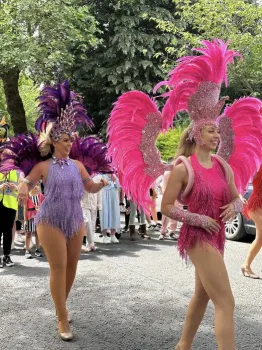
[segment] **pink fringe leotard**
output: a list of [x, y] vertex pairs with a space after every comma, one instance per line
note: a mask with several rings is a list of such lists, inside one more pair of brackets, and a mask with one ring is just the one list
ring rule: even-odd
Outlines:
[[178, 244], [178, 248], [180, 255], [187, 260], [187, 255], [186, 250], [193, 247], [197, 244], [207, 243], [214, 247], [223, 254], [225, 242], [225, 230], [224, 225], [219, 217], [222, 212], [221, 207], [230, 203], [229, 185], [226, 179], [225, 172], [218, 160], [213, 157], [213, 167], [209, 169], [204, 168], [199, 162], [195, 154], [190, 157], [194, 175], [194, 183], [191, 191], [186, 199], [189, 212], [208, 216], [214, 219], [219, 223], [221, 228], [219, 232], [211, 234], [200, 227], [190, 226], [186, 224], [183, 224], [179, 237]]
[[262, 185], [262, 166], [261, 166], [258, 172], [253, 181], [253, 191], [247, 203], [244, 208], [243, 213], [246, 217], [248, 219], [250, 219], [248, 212], [254, 212], [258, 209], [262, 209], [262, 197], [261, 193]]

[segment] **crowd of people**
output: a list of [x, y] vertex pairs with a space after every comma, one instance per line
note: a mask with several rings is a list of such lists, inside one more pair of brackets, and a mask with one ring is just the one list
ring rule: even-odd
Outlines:
[[[158, 212], [155, 217], [151, 216], [145, 214], [142, 208], [138, 209], [136, 205], [124, 195], [116, 175], [111, 174], [107, 175], [97, 175], [93, 178], [94, 182], [99, 182], [103, 177], [109, 184], [97, 193], [90, 193], [85, 190], [81, 205], [83, 213], [85, 228], [85, 234], [83, 238], [82, 252], [87, 253], [98, 250], [95, 243], [96, 236], [102, 239], [102, 244], [118, 243], [121, 235], [129, 234], [130, 240], [143, 239], [151, 239], [150, 232], [154, 231], [159, 234], [157, 239], [162, 240], [169, 238], [177, 240], [179, 232], [177, 230], [178, 222], [163, 216]], [[6, 266], [8, 267], [15, 265], [10, 256], [15, 254], [15, 250], [25, 249], [25, 259], [33, 259], [33, 257], [42, 258], [43, 254], [38, 236], [34, 219], [45, 197], [43, 183], [40, 181], [29, 193], [26, 203], [18, 205], [12, 229], [12, 238], [10, 250], [4, 252], [4, 258], [0, 258], [0, 268]], [[162, 199], [163, 191], [163, 184], [160, 179], [157, 186], [150, 191], [155, 201], [159, 195]], [[5, 191], [5, 201], [11, 196], [16, 198], [17, 190], [14, 186], [15, 192]], [[121, 213], [124, 221], [124, 225], [121, 224]], [[6, 153], [8, 151], [3, 151], [2, 156]], [[34, 251], [31, 250], [35, 247]]]

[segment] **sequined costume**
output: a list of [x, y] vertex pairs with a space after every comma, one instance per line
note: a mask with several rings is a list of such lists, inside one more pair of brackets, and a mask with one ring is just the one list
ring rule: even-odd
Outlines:
[[245, 205], [243, 213], [249, 220], [250, 218], [248, 214], [250, 212], [255, 212], [256, 210], [261, 208], [262, 210], [262, 197], [261, 193], [262, 185], [262, 166], [261, 166], [258, 172], [253, 181], [253, 191], [246, 205]]
[[187, 258], [186, 249], [194, 247], [196, 244], [207, 243], [218, 249], [222, 253], [224, 249], [225, 239], [225, 234], [224, 225], [219, 217], [221, 213], [220, 207], [229, 203], [231, 199], [229, 193], [229, 188], [224, 170], [216, 158], [213, 158], [213, 167], [209, 169], [202, 167], [195, 154], [190, 157], [194, 175], [194, 183], [191, 191], [187, 197], [186, 200], [188, 206], [188, 210], [193, 213], [197, 213], [201, 215], [206, 215], [214, 219], [219, 223], [221, 228], [219, 232], [211, 234], [202, 228], [183, 224], [180, 233], [178, 243], [178, 249], [180, 254], [183, 258]]
[[50, 167], [49, 165], [48, 176], [45, 184], [45, 198], [35, 218], [36, 225], [48, 225], [61, 230], [64, 234], [67, 240], [79, 231], [84, 222], [83, 217], [83, 212], [81, 206], [81, 202], [84, 192], [84, 186], [79, 170], [74, 162], [69, 159], [67, 166], [66, 164], [62, 167], [57, 163], [50, 161]]
[[195, 141], [199, 146], [203, 145], [201, 134], [202, 128], [207, 125], [218, 126], [220, 131], [220, 142], [217, 155], [223, 158], [230, 166], [233, 171], [236, 185], [239, 193], [243, 193], [247, 185], [259, 168], [261, 163], [262, 131], [262, 103], [259, 99], [251, 97], [244, 97], [237, 100], [231, 105], [222, 110], [227, 97], [219, 98], [222, 84], [228, 85], [227, 70], [228, 65], [234, 62], [234, 58], [241, 56], [238, 52], [228, 49], [228, 43], [217, 38], [212, 41], [202, 40], [202, 47], [194, 49], [198, 54], [180, 58], [177, 65], [168, 75], [168, 79], [156, 85], [152, 93], [157, 93], [160, 87], [167, 87], [167, 91], [158, 96], [167, 99], [161, 114], [156, 103], [158, 100], [138, 91], [130, 91], [123, 94], [115, 103], [108, 122], [108, 155], [112, 160], [112, 165], [116, 169], [123, 190], [135, 203], [144, 208], [146, 213], [150, 214], [150, 206], [154, 205], [149, 198], [149, 191], [158, 177], [162, 175], [166, 169], [161, 160], [156, 145], [157, 138], [160, 133], [165, 133], [169, 128], [174, 126], [174, 119], [178, 117], [179, 112], [187, 112], [192, 121], [187, 141]]

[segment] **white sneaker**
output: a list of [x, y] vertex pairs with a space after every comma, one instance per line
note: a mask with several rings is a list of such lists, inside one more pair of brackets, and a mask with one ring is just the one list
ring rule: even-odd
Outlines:
[[83, 253], [89, 252], [89, 251], [85, 245], [82, 245], [81, 250]]
[[120, 205], [120, 213], [125, 213], [127, 211], [124, 205], [122, 205], [124, 204]]
[[162, 234], [160, 234], [158, 238], [158, 240], [164, 240], [165, 236]]
[[104, 236], [103, 239], [103, 243], [106, 244], [110, 244], [111, 242], [111, 238], [107, 236]]
[[114, 236], [116, 235], [112, 235], [111, 238], [111, 243], [119, 243], [119, 240]]
[[97, 246], [96, 248], [95, 243], [91, 243], [89, 244], [88, 244], [86, 248], [88, 252], [95, 251], [97, 250]]

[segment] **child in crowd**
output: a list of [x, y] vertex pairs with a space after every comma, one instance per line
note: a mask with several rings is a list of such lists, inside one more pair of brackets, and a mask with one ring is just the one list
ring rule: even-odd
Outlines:
[[35, 256], [37, 257], [41, 257], [43, 256], [40, 249], [40, 243], [37, 235], [36, 228], [34, 221], [34, 218], [40, 206], [44, 199], [44, 195], [40, 192], [40, 185], [38, 184], [29, 192], [29, 196], [27, 202], [24, 206], [24, 219], [26, 220], [25, 224], [26, 236], [25, 243], [26, 247], [25, 258], [28, 259], [32, 259], [33, 257], [30, 251], [30, 246], [32, 234], [35, 234], [36, 242], [36, 247]]

